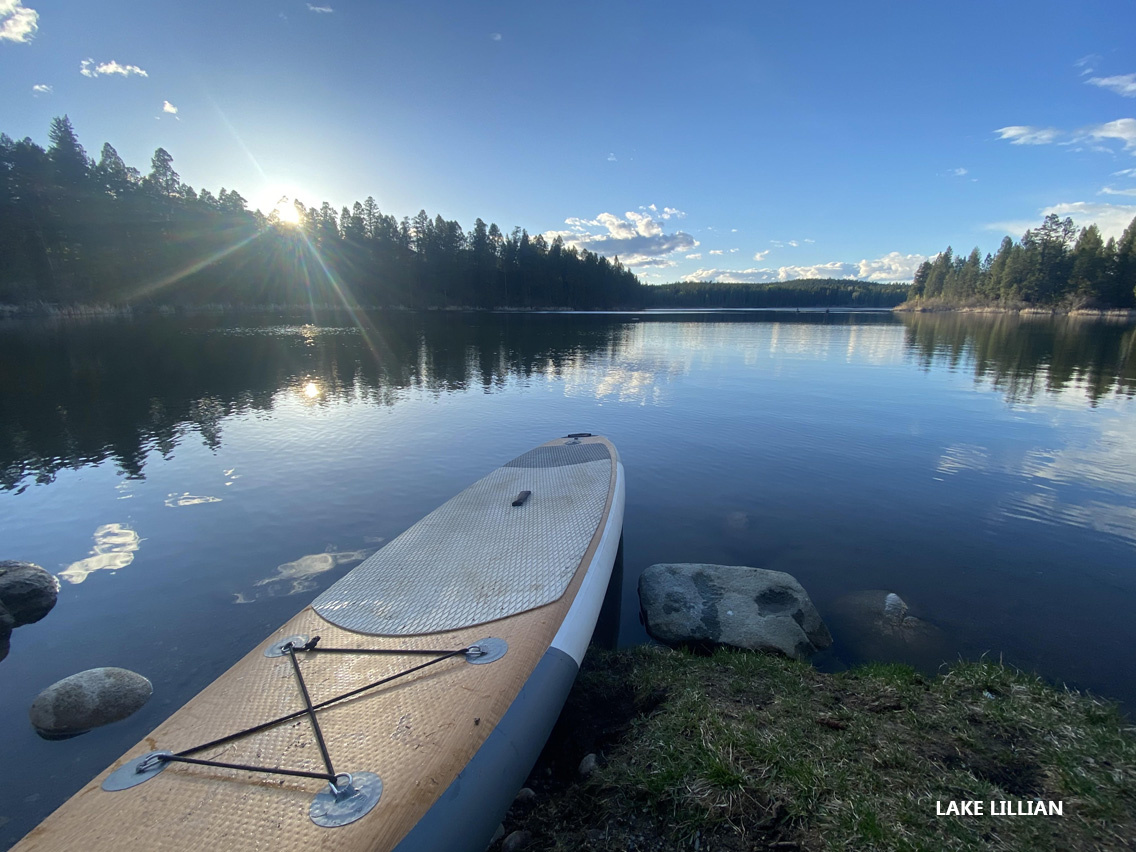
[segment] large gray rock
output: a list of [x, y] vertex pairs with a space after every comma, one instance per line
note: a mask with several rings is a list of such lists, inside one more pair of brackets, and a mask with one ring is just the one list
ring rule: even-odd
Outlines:
[[47, 739], [63, 739], [126, 718], [142, 707], [152, 695], [152, 686], [149, 680], [139, 674], [122, 668], [106, 667], [84, 671], [59, 681], [42, 691], [32, 703], [29, 714], [32, 725], [41, 736]]
[[802, 586], [790, 574], [753, 567], [683, 563], [651, 565], [639, 580], [639, 595], [647, 631], [654, 638], [669, 645], [690, 644], [720, 644], [757, 650], [778, 652], [793, 658], [804, 659], [832, 644], [831, 635]]
[[0, 604], [11, 614], [17, 627], [39, 621], [54, 607], [60, 587], [58, 579], [39, 566], [29, 563], [13, 561], [0, 561]]

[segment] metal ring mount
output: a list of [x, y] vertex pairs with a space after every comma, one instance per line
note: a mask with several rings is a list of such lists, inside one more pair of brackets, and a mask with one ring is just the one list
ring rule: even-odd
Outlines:
[[278, 641], [265, 649], [264, 656], [272, 658], [285, 656], [287, 653], [287, 648], [290, 644], [296, 651], [300, 649], [309, 642], [310, 637], [306, 635], [294, 635]]
[[492, 663], [504, 657], [508, 650], [507, 642], [501, 638], [490, 637], [471, 644], [465, 654], [466, 662], [478, 665]]
[[336, 781], [347, 779], [339, 784], [329, 783], [326, 788], [314, 797], [309, 808], [309, 815], [313, 823], [322, 827], [333, 828], [352, 823], [364, 816], [372, 810], [381, 798], [383, 785], [378, 775], [370, 772], [341, 773], [336, 776]]

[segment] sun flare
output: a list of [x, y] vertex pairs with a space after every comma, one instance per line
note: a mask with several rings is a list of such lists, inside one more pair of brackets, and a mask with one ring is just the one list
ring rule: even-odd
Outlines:
[[287, 196], [280, 198], [273, 211], [280, 223], [293, 226], [301, 225], [301, 214], [298, 208]]

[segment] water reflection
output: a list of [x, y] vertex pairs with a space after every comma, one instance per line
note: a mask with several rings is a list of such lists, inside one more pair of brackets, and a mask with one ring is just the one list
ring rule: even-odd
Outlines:
[[[562, 380], [566, 396], [643, 405], [668, 405], [668, 388], [694, 371], [713, 370], [741, 355], [746, 366], [778, 374], [788, 363], [813, 362], [900, 366], [905, 363], [973, 372], [977, 382], [995, 387], [1013, 404], [1029, 404], [1044, 394], [1051, 405], [1096, 406], [1109, 397], [1136, 394], [1136, 329], [1130, 326], [1063, 319], [944, 314], [892, 315], [579, 315], [398, 314], [375, 316], [369, 343], [353, 328], [279, 324], [226, 324], [225, 318], [163, 318], [83, 324], [10, 323], [5, 330], [6, 356], [0, 384], [0, 487], [10, 490], [51, 481], [62, 469], [76, 469], [111, 458], [128, 478], [141, 478], [150, 453], [169, 458], [180, 443], [193, 438], [215, 452], [222, 444], [226, 422], [235, 415], [273, 411], [294, 401], [324, 410], [344, 402], [393, 406], [418, 391], [441, 395], [478, 387], [489, 395], [539, 376]], [[1102, 452], [1115, 476], [1117, 455]], [[946, 459], [945, 468], [974, 461]], [[1104, 436], [1112, 446], [1126, 437]]]
[[274, 573], [256, 582], [254, 589], [247, 593], [237, 593], [234, 602], [240, 604], [248, 603], [268, 597], [288, 596], [310, 592], [317, 588], [317, 577], [341, 565], [348, 565], [364, 560], [374, 553], [374, 548], [341, 552], [331, 551], [303, 556], [296, 560], [282, 564], [275, 569]]
[[1038, 317], [997, 314], [905, 314], [901, 317], [906, 327], [905, 348], [923, 368], [947, 365], [953, 369], [970, 368], [978, 381], [992, 384], [1011, 402], [1030, 402], [1042, 393], [1059, 395], [1072, 389], [1074, 397], [1094, 404], [1111, 395], [1136, 395], [1136, 327], [1130, 324], [1066, 317]]
[[211, 503], [217, 503], [222, 502], [222, 498], [210, 496], [194, 496], [186, 492], [182, 494], [173, 493], [168, 495], [165, 501], [166, 507], [179, 507]]
[[88, 557], [71, 564], [59, 574], [60, 578], [72, 584], [82, 583], [90, 574], [100, 570], [117, 570], [126, 567], [132, 563], [142, 541], [137, 532], [123, 524], [112, 523], [99, 526], [94, 533], [94, 545]]

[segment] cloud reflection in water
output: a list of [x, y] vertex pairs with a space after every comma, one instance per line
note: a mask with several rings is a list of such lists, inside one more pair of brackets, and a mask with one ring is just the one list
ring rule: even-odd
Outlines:
[[60, 578], [72, 584], [82, 583], [89, 575], [98, 570], [117, 570], [125, 567], [133, 562], [135, 553], [139, 548], [141, 540], [137, 532], [122, 524], [113, 523], [99, 526], [94, 533], [95, 546], [91, 549], [91, 555], [70, 565], [59, 574]]
[[235, 596], [235, 603], [249, 603], [263, 598], [293, 595], [311, 591], [317, 587], [316, 577], [338, 566], [364, 560], [373, 553], [375, 549], [361, 549], [352, 551], [338, 552], [331, 551], [322, 553], [305, 555], [294, 561], [282, 564], [275, 569], [275, 573], [256, 582], [254, 589], [248, 594], [238, 592]]

